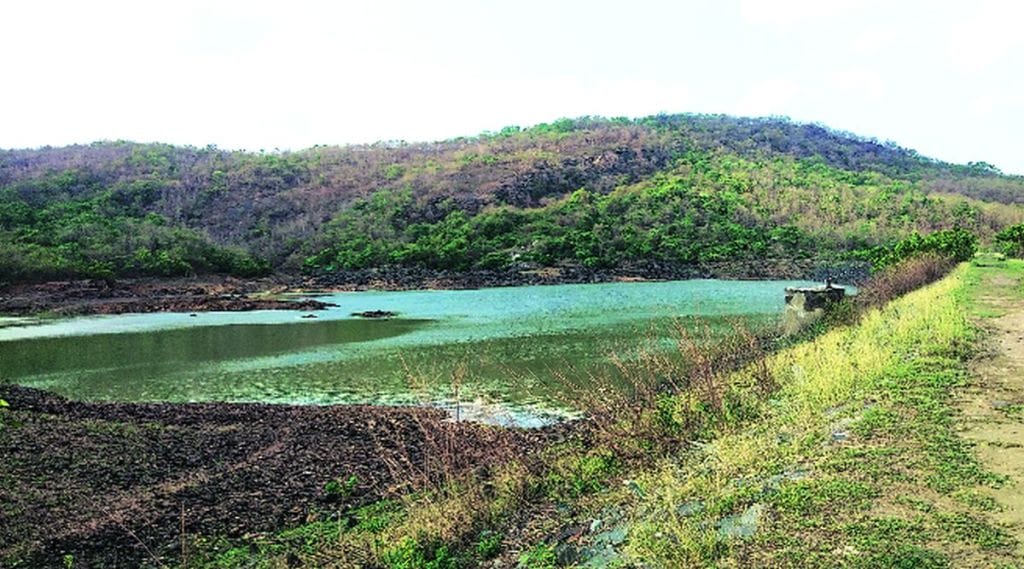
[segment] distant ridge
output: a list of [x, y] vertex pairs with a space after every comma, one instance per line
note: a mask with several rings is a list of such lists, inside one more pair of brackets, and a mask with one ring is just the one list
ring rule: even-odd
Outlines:
[[634, 119], [583, 117], [438, 142], [315, 147], [295, 152], [255, 153], [118, 141], [54, 148], [0, 151], [0, 280], [12, 282], [61, 278], [227, 273], [245, 276], [271, 272], [328, 271], [393, 266], [456, 270], [530, 268], [564, 264], [604, 268], [644, 262], [678, 266], [769, 258], [841, 258], [910, 235], [957, 227], [985, 236], [1023, 219], [1024, 177], [1004, 175], [984, 162], [956, 165], [926, 158], [911, 150], [819, 126], [780, 119], [681, 114]]

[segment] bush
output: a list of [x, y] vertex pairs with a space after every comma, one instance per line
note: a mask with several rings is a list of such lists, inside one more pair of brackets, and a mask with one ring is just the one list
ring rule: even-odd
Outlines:
[[1002, 253], [1008, 256], [1019, 258], [1024, 257], [1024, 223], [1020, 223], [1006, 228], [995, 235], [994, 240]]
[[908, 237], [891, 245], [874, 248], [860, 255], [870, 261], [876, 271], [881, 270], [911, 258], [931, 254], [938, 257], [945, 257], [955, 262], [963, 262], [972, 259], [977, 251], [977, 237], [970, 232], [962, 229], [950, 229], [936, 232], [923, 236], [915, 232]]
[[956, 259], [931, 253], [927, 253], [900, 261], [875, 274], [861, 287], [855, 301], [859, 309], [881, 306], [891, 300], [938, 280], [950, 272], [956, 264]]

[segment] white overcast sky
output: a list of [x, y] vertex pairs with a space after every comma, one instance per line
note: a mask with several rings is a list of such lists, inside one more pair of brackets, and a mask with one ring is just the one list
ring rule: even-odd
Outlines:
[[790, 0], [674, 1], [480, 1], [236, 2], [220, 1], [128, 2], [32, 0], [0, 6], [0, 148], [16, 148], [118, 139], [267, 150], [383, 140], [434, 140], [588, 114], [635, 117], [660, 112], [699, 112], [741, 115], [784, 115], [898, 143], [953, 163], [984, 159], [1012, 173], [1024, 173], [1024, 3], [1009, 1]]

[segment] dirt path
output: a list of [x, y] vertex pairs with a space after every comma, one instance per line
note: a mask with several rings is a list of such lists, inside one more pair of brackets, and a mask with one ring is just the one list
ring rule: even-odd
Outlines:
[[998, 506], [990, 513], [992, 518], [1018, 539], [1018, 554], [1024, 559], [1024, 299], [1021, 279], [998, 269], [983, 270], [982, 280], [976, 289], [974, 316], [977, 324], [988, 331], [987, 352], [972, 369], [973, 380], [972, 387], [964, 392], [960, 403], [962, 435], [976, 444], [976, 452], [987, 469], [1006, 478], [1006, 483], [998, 488], [986, 488], [979, 490], [994, 499]]

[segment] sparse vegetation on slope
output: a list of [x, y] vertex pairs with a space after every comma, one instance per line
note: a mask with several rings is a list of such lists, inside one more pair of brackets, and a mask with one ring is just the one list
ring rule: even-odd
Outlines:
[[908, 150], [811, 125], [801, 125], [778, 119], [747, 119], [699, 115], [662, 115], [638, 119], [566, 119], [525, 129], [514, 127], [476, 137], [425, 144], [385, 143], [370, 146], [318, 147], [296, 152], [260, 154], [123, 142], [0, 152], [0, 250], [5, 258], [0, 278], [6, 281], [218, 272], [244, 276], [269, 271], [323, 271], [391, 265], [448, 269], [530, 267], [566, 263], [608, 268], [638, 263], [686, 266], [723, 260], [740, 262], [766, 256], [832, 258], [936, 230], [962, 228], [986, 237], [1024, 218], [1018, 205], [1024, 182], [979, 163], [961, 167], [925, 159]]
[[[835, 567], [943, 566], [971, 555], [993, 564], [1010, 561], [1012, 540], [980, 512], [953, 499], [1000, 480], [982, 469], [967, 443], [953, 430], [951, 391], [968, 381], [964, 363], [971, 335], [963, 305], [965, 269], [953, 276], [865, 316], [857, 326], [839, 329], [770, 358], [770, 365], [783, 386], [765, 418], [740, 431], [725, 432], [700, 449], [670, 462], [640, 482], [650, 493], [634, 507], [640, 516], [628, 549], [635, 558], [666, 565], [681, 563]], [[722, 530], [724, 520], [750, 513], [757, 531], [740, 537]], [[700, 504], [692, 513], [681, 513], [678, 504]]]
[[[675, 167], [634, 185], [624, 186], [604, 195], [582, 188], [545, 206], [526, 210], [507, 207], [488, 209], [472, 217], [454, 207], [437, 223], [407, 223], [415, 201], [411, 193], [379, 192], [344, 211], [328, 227], [321, 242], [325, 248], [306, 260], [307, 268], [324, 270], [355, 269], [388, 265], [417, 265], [440, 269], [503, 268], [518, 263], [546, 266], [570, 262], [597, 269], [647, 263], [680, 266], [765, 259], [866, 259], [884, 265], [925, 249], [955, 254], [960, 261], [973, 255], [973, 232], [989, 235], [1014, 218], [1009, 210], [1003, 216], [984, 213], [966, 201], [956, 202], [927, 196], [906, 183], [878, 175], [837, 170], [820, 162], [787, 160], [749, 161], [733, 155], [690, 154], [677, 160]], [[918, 233], [942, 231], [934, 237], [922, 238]]]

